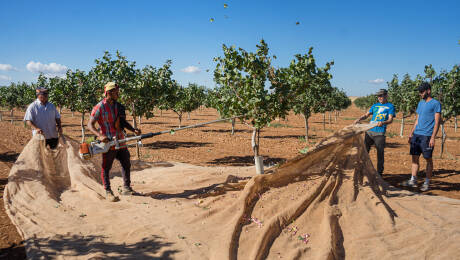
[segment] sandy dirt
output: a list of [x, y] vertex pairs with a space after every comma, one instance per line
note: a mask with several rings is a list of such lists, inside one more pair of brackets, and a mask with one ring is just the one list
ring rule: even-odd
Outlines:
[[[237, 196], [247, 178], [252, 177], [254, 169], [246, 166], [252, 165], [253, 160], [250, 147], [250, 129], [243, 125], [237, 124], [236, 135], [230, 136], [230, 123], [221, 123], [209, 126], [178, 132], [174, 135], [164, 135], [145, 141], [145, 145], [141, 150], [141, 160], [150, 163], [134, 162], [139, 168], [152, 168], [159, 172], [182, 167], [191, 168], [186, 174], [172, 175], [174, 180], [163, 179], [154, 173], [155, 178], [151, 179], [144, 174], [133, 176], [133, 185], [135, 189], [159, 201], [171, 201], [171, 193], [178, 197], [176, 204], [184, 204], [183, 199], [194, 202], [186, 207], [211, 212], [218, 206], [207, 206], [210, 201], [198, 200], [197, 190], [212, 187], [208, 192], [220, 193], [224, 192], [226, 196]], [[332, 117], [332, 124], [327, 123], [324, 131], [322, 127], [322, 115], [316, 115], [310, 120], [312, 138], [311, 143], [306, 143], [302, 137], [304, 131], [302, 118], [292, 115], [287, 120], [275, 121], [273, 126], [265, 129], [262, 135], [261, 146], [261, 154], [265, 156], [266, 167], [298, 156], [300, 150], [307, 146], [311, 149], [320, 139], [349, 124], [362, 112], [353, 107], [342, 113], [337, 122]], [[432, 190], [424, 194], [439, 195], [456, 199], [460, 198], [459, 176], [460, 142], [459, 133], [453, 133], [453, 124], [447, 124], [448, 139], [443, 159], [439, 158], [440, 139], [435, 150], [435, 175]], [[385, 172], [384, 180], [398, 187], [399, 182], [408, 177], [410, 167], [407, 139], [392, 135], [399, 132], [399, 122], [395, 122], [389, 128], [389, 136], [387, 140]], [[21, 122], [17, 121], [12, 125], [6, 122], [1, 122], [4, 144], [0, 146], [2, 174], [0, 183], [2, 192], [7, 181], [6, 177], [13, 163], [30, 137], [29, 130], [23, 127]], [[0, 256], [16, 259], [24, 256], [20, 246], [22, 240], [2, 209], [0, 216], [2, 230], [0, 240], [1, 251]], [[142, 127], [144, 132], [165, 130], [177, 126], [177, 119], [173, 113], [163, 112], [163, 115], [143, 122]], [[65, 133], [78, 140], [80, 134], [78, 117], [71, 117], [71, 113], [64, 113]], [[187, 125], [211, 120], [217, 118], [216, 112], [211, 110], [193, 112], [189, 121], [186, 115], [183, 124]], [[167, 250], [168, 246], [160, 246], [156, 251], [156, 256], [179, 258], [188, 254], [181, 251], [173, 254]], [[204, 175], [192, 180], [183, 180], [172, 189], [171, 183], [175, 183], [183, 176], [193, 175], [196, 166], [212, 166], [212, 168], [198, 167]], [[314, 180], [301, 184], [289, 184], [281, 188], [292, 192], [292, 198], [298, 198], [293, 191], [314, 184]], [[242, 185], [231, 185], [226, 188], [212, 189], [217, 185], [225, 186], [229, 174], [235, 176]], [[203, 250], [205, 242], [197, 242], [198, 251], [209, 257], [209, 249]], [[242, 248], [236, 254], [249, 254], [260, 251]], [[142, 245], [170, 243], [157, 236], [155, 243], [146, 243]], [[253, 211], [262, 216], [269, 213], [259, 214], [257, 210], [265, 205], [260, 204], [261, 199], [255, 205]], [[290, 231], [283, 230], [278, 237], [296, 232], [293, 226]], [[245, 230], [238, 240], [242, 243], [248, 239], [244, 234], [252, 231]], [[283, 246], [286, 242], [274, 242], [271, 248], [276, 251], [279, 243]], [[257, 221], [245, 216], [240, 219], [250, 221], [257, 227]], [[373, 149], [370, 154], [372, 161], [375, 162], [375, 152]], [[145, 196], [137, 199], [144, 204]], [[179, 237], [186, 235], [177, 234], [179, 241], [186, 240]], [[71, 198], [68, 191], [61, 194]], [[134, 149], [130, 149], [133, 159], [135, 153]], [[273, 201], [280, 195], [271, 195]], [[406, 136], [411, 127], [406, 126]], [[22, 114], [18, 112], [16, 116], [18, 120]], [[268, 190], [267, 195], [277, 193]], [[94, 181], [99, 182], [96, 175]], [[167, 214], [162, 217], [171, 218]], [[62, 191], [68, 186], [63, 185]], [[290, 238], [295, 241], [295, 235]], [[107, 243], [101, 241], [101, 246]], [[174, 220], [180, 222], [180, 218]], [[97, 184], [94, 190], [98, 189]], [[313, 239], [310, 244], [314, 244]]]

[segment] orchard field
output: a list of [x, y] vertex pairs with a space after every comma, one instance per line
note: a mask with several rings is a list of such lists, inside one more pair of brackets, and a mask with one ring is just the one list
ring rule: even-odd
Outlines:
[[[223, 122], [177, 132], [173, 135], [167, 134], [144, 140], [140, 153], [140, 161], [161, 162], [172, 161], [207, 166], [238, 166], [245, 167], [254, 165], [254, 156], [251, 146], [252, 129], [245, 125], [237, 122], [234, 135], [231, 135], [231, 123]], [[353, 105], [338, 114], [337, 122], [333, 113], [330, 120], [327, 112], [325, 128], [323, 128], [323, 114], [313, 114], [310, 118], [309, 142], [305, 141], [304, 117], [290, 113], [285, 120], [275, 120], [267, 127], [263, 128], [260, 134], [260, 153], [264, 158], [265, 168], [269, 167], [295, 157], [325, 137], [351, 123], [365, 111]], [[460, 199], [460, 130], [455, 134], [453, 122], [446, 122], [445, 127], [447, 138], [443, 158], [440, 158], [440, 145], [441, 141], [439, 132], [434, 154], [434, 175], [431, 188], [426, 194]], [[398, 114], [395, 121], [387, 129], [387, 145], [385, 151], [385, 163], [384, 180], [400, 188], [399, 183], [410, 176], [410, 159], [407, 137], [415, 118], [413, 115], [405, 120], [404, 138], [399, 136], [401, 115]], [[3, 192], [9, 171], [24, 146], [31, 137], [30, 129], [24, 127], [22, 120], [24, 112], [16, 111], [11, 124], [9, 114], [4, 112], [3, 120], [0, 124], [1, 139], [0, 148], [0, 199], [3, 199]], [[0, 258], [5, 257], [24, 258], [24, 252], [19, 235], [6, 214], [1, 200], [0, 223], [1, 230], [0, 243]], [[160, 112], [155, 110], [153, 118], [147, 119], [143, 118], [140, 127], [143, 133], [160, 131], [177, 127], [179, 123], [177, 115], [171, 111]], [[71, 111], [63, 110], [62, 119], [65, 135], [78, 141], [81, 139], [80, 116], [76, 112], [73, 117]], [[206, 122], [219, 118], [218, 112], [213, 109], [197, 109], [189, 115], [183, 115], [182, 126]], [[137, 162], [135, 148], [130, 148], [131, 156], [134, 166]], [[374, 164], [376, 163], [375, 149], [371, 149], [370, 155]], [[421, 170], [426, 166], [422, 159]]]

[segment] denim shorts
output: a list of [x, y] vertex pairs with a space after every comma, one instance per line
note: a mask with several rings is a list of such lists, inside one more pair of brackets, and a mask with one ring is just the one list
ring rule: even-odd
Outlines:
[[411, 139], [410, 144], [410, 154], [413, 155], [418, 155], [423, 154], [423, 157], [426, 159], [432, 158], [433, 148], [428, 146], [431, 138], [431, 136], [426, 136], [414, 134]]

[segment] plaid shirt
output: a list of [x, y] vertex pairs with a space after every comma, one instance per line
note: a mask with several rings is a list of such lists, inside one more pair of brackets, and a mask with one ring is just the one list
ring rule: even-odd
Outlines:
[[[106, 135], [111, 141], [114, 136], [117, 136], [118, 140], [124, 139], [126, 137], [122, 131], [117, 131], [115, 127], [115, 121], [119, 115], [118, 107], [115, 101], [113, 104], [109, 104], [105, 98], [97, 104], [93, 109], [91, 113], [91, 117], [97, 121], [101, 128], [99, 133]], [[126, 147], [126, 144], [122, 143], [124, 144], [120, 144], [120, 147]]]

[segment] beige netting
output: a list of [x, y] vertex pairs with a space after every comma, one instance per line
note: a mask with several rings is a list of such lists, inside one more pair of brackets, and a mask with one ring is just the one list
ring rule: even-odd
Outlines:
[[[255, 176], [253, 167], [201, 167], [178, 163], [149, 163], [133, 162], [132, 180], [134, 189], [141, 192], [142, 196], [122, 197], [120, 202], [112, 203], [104, 200], [101, 182], [99, 161], [82, 161], [78, 156], [77, 144], [72, 141], [63, 142], [55, 152], [44, 147], [43, 141], [33, 138], [24, 149], [11, 171], [5, 195], [5, 207], [10, 217], [26, 241], [28, 258], [63, 258], [100, 259], [108, 257], [119, 259], [312, 259], [402, 259], [451, 259], [457, 257], [460, 238], [460, 201], [441, 197], [425, 196], [389, 187], [377, 174], [364, 148], [362, 134], [370, 126], [361, 125], [348, 127], [324, 140], [308, 153], [291, 160], [279, 167], [268, 170], [268, 174]], [[112, 186], [114, 190], [122, 184], [119, 167], [112, 171]]]

